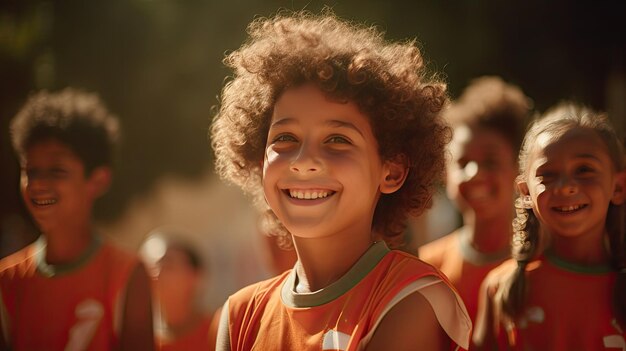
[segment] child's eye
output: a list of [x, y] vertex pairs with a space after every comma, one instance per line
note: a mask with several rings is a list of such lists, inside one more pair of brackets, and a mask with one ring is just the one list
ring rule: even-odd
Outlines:
[[51, 170], [51, 175], [55, 178], [59, 178], [63, 177], [67, 175], [67, 171], [64, 169], [59, 168], [55, 168]]
[[580, 174], [584, 175], [585, 174], [589, 174], [594, 172], [594, 170], [592, 167], [586, 166], [581, 166], [576, 169], [576, 174]]
[[337, 144], [351, 144], [350, 139], [349, 141], [346, 137], [340, 136], [332, 136], [327, 139], [326, 143]]
[[281, 134], [276, 137], [273, 140], [274, 143], [279, 142], [297, 142], [297, 140], [293, 135], [287, 134]]

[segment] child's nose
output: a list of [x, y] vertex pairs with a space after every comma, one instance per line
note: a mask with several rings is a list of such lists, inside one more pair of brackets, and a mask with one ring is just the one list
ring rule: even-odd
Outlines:
[[576, 181], [570, 177], [566, 176], [561, 176], [563, 177], [560, 177], [556, 185], [556, 190], [563, 195], [572, 195], [577, 193], [578, 191], [578, 185]]
[[294, 157], [291, 163], [291, 170], [294, 172], [303, 174], [306, 173], [320, 171], [322, 164], [320, 161], [318, 153], [314, 146], [309, 143], [302, 143], [302, 144], [298, 152]]

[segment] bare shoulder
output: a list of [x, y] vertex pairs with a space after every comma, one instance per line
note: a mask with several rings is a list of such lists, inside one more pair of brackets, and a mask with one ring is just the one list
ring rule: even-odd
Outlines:
[[384, 317], [374, 333], [371, 340], [367, 346], [367, 350], [381, 350], [385, 349], [402, 350], [414, 350], [418, 348], [421, 350], [440, 350], [449, 348], [449, 342], [428, 300], [419, 292], [414, 292], [403, 299], [390, 310]]
[[423, 245], [419, 247], [418, 252], [418, 257], [422, 260], [440, 269], [446, 255], [448, 252], [455, 249], [456, 240], [456, 236], [455, 232], [449, 234]]

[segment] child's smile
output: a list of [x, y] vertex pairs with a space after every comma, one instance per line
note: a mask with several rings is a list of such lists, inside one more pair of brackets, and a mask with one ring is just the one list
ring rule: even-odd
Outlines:
[[315, 189], [289, 189], [285, 191], [287, 191], [289, 195], [293, 199], [306, 200], [310, 200], [323, 199], [333, 195], [335, 192], [331, 190], [325, 189], [327, 190]]
[[528, 191], [535, 204], [535, 212], [551, 232], [560, 236], [571, 237], [590, 235], [599, 237], [603, 235], [608, 206], [612, 200], [616, 187], [616, 181], [613, 175], [613, 165], [603, 140], [591, 129], [575, 128], [558, 137], [551, 136], [547, 133], [538, 138], [538, 142], [529, 158], [529, 172]]
[[514, 152], [509, 141], [496, 131], [483, 128], [462, 126], [455, 129], [453, 142], [449, 145], [452, 157], [447, 167], [447, 191], [450, 198], [454, 200], [462, 210], [469, 206], [479, 218], [488, 219], [496, 218], [509, 209], [514, 193], [513, 183], [517, 172]]
[[313, 85], [305, 85], [287, 90], [277, 101], [270, 126], [263, 167], [263, 181], [266, 200], [276, 215], [292, 234], [307, 237], [325, 235], [347, 230], [364, 231], [369, 235], [371, 228], [371, 219], [380, 192], [379, 187], [386, 168], [380, 158], [376, 139], [371, 129], [369, 119], [352, 103], [341, 103], [330, 100]]
[[85, 212], [90, 208], [90, 201], [89, 178], [84, 176], [84, 168], [81, 160], [77, 158], [71, 150], [63, 144], [54, 140], [48, 140], [32, 145], [27, 151], [21, 179], [22, 194], [26, 205], [34, 218], [43, 231], [51, 229], [73, 217], [88, 216]]

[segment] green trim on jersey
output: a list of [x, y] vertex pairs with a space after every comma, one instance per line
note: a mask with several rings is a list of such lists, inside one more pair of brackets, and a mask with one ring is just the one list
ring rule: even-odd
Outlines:
[[476, 266], [482, 266], [507, 259], [511, 253], [509, 245], [503, 250], [491, 253], [485, 253], [474, 248], [470, 241], [470, 229], [468, 225], [461, 228], [456, 236], [459, 243], [459, 247], [464, 260]]
[[548, 251], [544, 254], [548, 262], [556, 266], [565, 270], [577, 273], [592, 274], [604, 274], [612, 272], [614, 270], [608, 265], [585, 265], [567, 261], [560, 258], [555, 255], [552, 252]]
[[281, 289], [281, 297], [284, 304], [290, 307], [297, 308], [316, 307], [330, 302], [339, 297], [351, 289], [369, 274], [390, 250], [383, 241], [373, 244], [359, 259], [350, 269], [349, 271], [336, 281], [323, 289], [310, 293], [296, 293], [295, 288], [297, 280], [296, 269], [292, 269], [288, 276], [285, 280]]
[[88, 247], [74, 262], [56, 265], [48, 264], [45, 259], [47, 242], [43, 234], [35, 241], [35, 260], [38, 272], [44, 276], [50, 278], [58, 275], [62, 275], [70, 273], [84, 266], [95, 254], [102, 245], [102, 240], [99, 236], [94, 234]]

